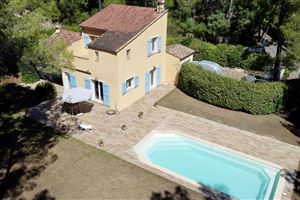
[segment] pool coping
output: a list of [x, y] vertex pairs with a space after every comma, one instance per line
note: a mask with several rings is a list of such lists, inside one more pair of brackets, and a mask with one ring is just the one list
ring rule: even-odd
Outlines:
[[[210, 146], [214, 148], [217, 148], [241, 157], [258, 162], [263, 164], [277, 169], [280, 170], [280, 174], [276, 189], [274, 196], [274, 199], [281, 199], [284, 194], [284, 189], [286, 184], [286, 180], [281, 175], [283, 169], [285, 169], [281, 166], [265, 160], [246, 154], [232, 149], [215, 143], [204, 140], [198, 137], [192, 136], [178, 131], [172, 130], [152, 130], [152, 131], [140, 140], [137, 144], [133, 146], [134, 152], [137, 154], [139, 161], [151, 167], [159, 170], [176, 178], [178, 178], [199, 188], [205, 186], [205, 185], [179, 174], [172, 171], [159, 166], [159, 165], [155, 164], [148, 159], [144, 157], [140, 150], [148, 139], [154, 135], [174, 134], [177, 135], [191, 139]], [[219, 191], [213, 188], [212, 189], [214, 190], [219, 192]]]

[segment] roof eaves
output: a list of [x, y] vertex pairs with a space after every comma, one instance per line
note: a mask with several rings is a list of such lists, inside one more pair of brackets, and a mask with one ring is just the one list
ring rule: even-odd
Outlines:
[[104, 48], [101, 48], [97, 47], [97, 48], [89, 44], [88, 47], [90, 49], [91, 49], [104, 52], [109, 53], [115, 55], [117, 54], [117, 52], [113, 50], [109, 50]]
[[168, 12], [167, 8], [162, 14], [150, 23], [145, 27], [138, 32], [129, 40], [123, 45], [116, 50], [116, 54], [117, 53], [127, 46], [130, 43], [134, 40], [140, 35], [147, 29], [156, 22], [163, 16], [168, 13]]

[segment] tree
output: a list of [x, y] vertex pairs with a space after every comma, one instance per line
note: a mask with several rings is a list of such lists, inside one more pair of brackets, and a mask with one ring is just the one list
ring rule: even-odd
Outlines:
[[89, 17], [88, 6], [88, 0], [59, 0], [58, 7], [61, 13], [60, 20], [60, 21], [70, 25], [75, 24], [77, 25], [78, 24], [82, 21]]
[[300, 58], [300, 33], [299, 35], [300, 29], [300, 2], [298, 1], [293, 1], [292, 0], [291, 5], [295, 11], [292, 13], [290, 15], [287, 19], [285, 24], [282, 27], [281, 25], [281, 29], [283, 32], [284, 36], [286, 40], [286, 44], [293, 54], [298, 57], [299, 60]]
[[[65, 47], [63, 44], [59, 43], [50, 46], [46, 43], [47, 39], [53, 30], [44, 26], [45, 22], [49, 19], [48, 13], [42, 8], [44, 4], [40, 7], [35, 7], [34, 0], [25, 0], [21, 2], [23, 4], [18, 4], [18, 1], [14, 1], [13, 0], [1, 4], [0, 11], [0, 56], [1, 60], [0, 64], [1, 70], [0, 69], [1, 76], [15, 74], [22, 69], [25, 74], [32, 74], [28, 76], [33, 77], [33, 80], [43, 73], [57, 73], [61, 67], [72, 66], [71, 62], [72, 56], [67, 52]], [[14, 5], [19, 5], [16, 10], [15, 9]], [[26, 10], [30, 8], [34, 10]]]
[[185, 20], [192, 17], [195, 17], [196, 11], [196, 6], [198, 1], [196, 0], [188, 0], [190, 1], [184, 0], [174, 0], [176, 1], [175, 6], [176, 4], [175, 10], [176, 16], [178, 16], [181, 20]]
[[[22, 77], [24, 82], [32, 82], [37, 81], [36, 79], [41, 77], [43, 78], [47, 78], [52, 75], [56, 75], [60, 74], [62, 68], [72, 68], [73, 65], [72, 62], [73, 55], [67, 50], [64, 42], [60, 40], [55, 41], [53, 44], [49, 44], [48, 38], [39, 39], [39, 43], [33, 47], [25, 48], [22, 56], [18, 64], [19, 68], [23, 71], [29, 71], [31, 75]], [[46, 45], [49, 48], [45, 48]]]
[[280, 3], [280, 10], [278, 18], [277, 28], [278, 34], [278, 39], [276, 57], [274, 67], [274, 79], [279, 81], [282, 67], [282, 55], [283, 45], [286, 44], [294, 51], [296, 56], [298, 56], [300, 51], [300, 42], [299, 29], [300, 25], [296, 23], [300, 21], [299, 17], [300, 15], [299, 10], [300, 12], [300, 5], [299, 1], [293, 0], [287, 1], [289, 0], [281, 0]]
[[208, 17], [207, 27], [207, 31], [208, 39], [213, 42], [222, 42], [223, 38], [223, 37], [229, 30], [230, 24], [229, 20], [226, 19], [224, 13], [220, 12], [217, 13], [212, 15]]

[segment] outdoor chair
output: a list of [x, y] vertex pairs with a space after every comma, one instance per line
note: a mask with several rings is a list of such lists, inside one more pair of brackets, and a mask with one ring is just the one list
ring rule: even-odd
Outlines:
[[78, 125], [81, 130], [92, 130], [92, 125], [91, 124], [87, 124], [80, 122], [79, 121]]

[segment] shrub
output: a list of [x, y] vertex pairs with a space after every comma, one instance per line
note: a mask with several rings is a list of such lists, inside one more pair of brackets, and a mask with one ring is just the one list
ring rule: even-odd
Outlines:
[[198, 66], [191, 64], [186, 64], [181, 68], [178, 87], [187, 94], [195, 98], [209, 103], [218, 106], [238, 111], [241, 111], [253, 114], [266, 114], [273, 113], [280, 110], [283, 106], [283, 100], [285, 89], [285, 84], [281, 82], [263, 83], [249, 83], [236, 80], [221, 76], [203, 69]]
[[209, 43], [201, 41], [201, 42], [197, 41], [196, 43], [194, 39], [191, 44], [190, 47], [196, 50], [195, 56], [195, 60], [209, 60], [217, 63], [224, 67], [237, 68], [243, 68], [243, 60], [242, 56], [243, 48], [242, 46], [229, 45], [225, 44], [220, 44], [216, 45]]
[[224, 67], [249, 69], [265, 71], [270, 71], [272, 64], [273, 66], [274, 60], [268, 54], [264, 53], [259, 54], [248, 51], [244, 51], [243, 46], [239, 45], [218, 44], [216, 45], [193, 38], [189, 38], [188, 42], [185, 40], [181, 40], [181, 43], [188, 46], [196, 51], [195, 54], [195, 60], [209, 60], [217, 63]]
[[56, 99], [57, 93], [56, 89], [52, 83], [47, 81], [48, 82], [42, 82], [37, 85], [35, 89], [35, 95], [37, 99], [37, 100], [41, 101], [52, 100]]
[[40, 78], [37, 71], [32, 67], [28, 67], [20, 66], [20, 69], [22, 77], [22, 82], [27, 83], [33, 83], [39, 80]]

